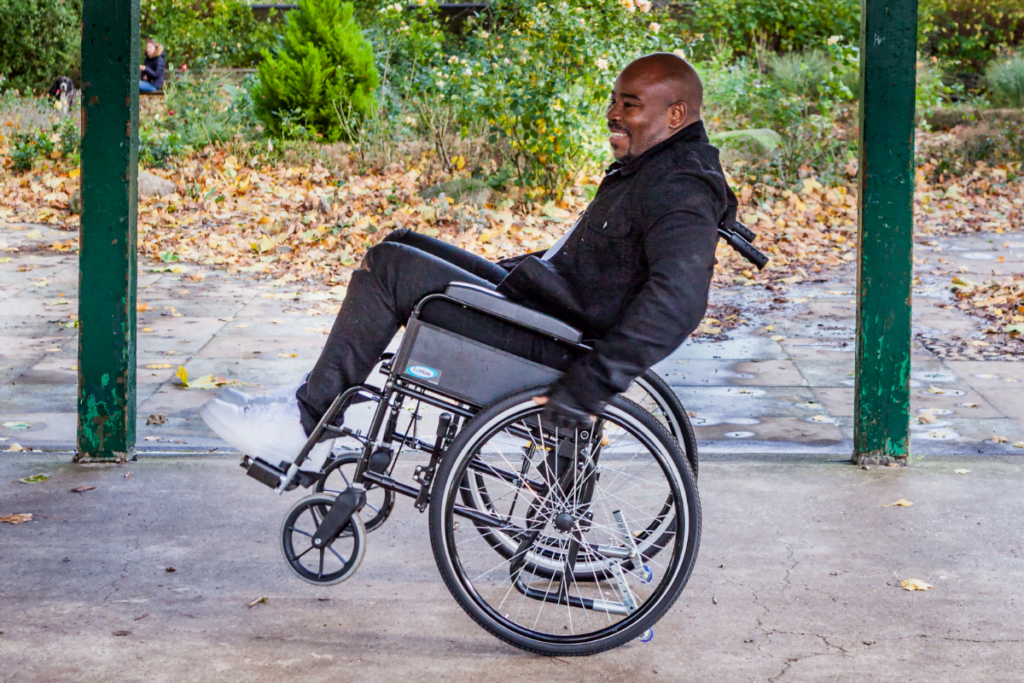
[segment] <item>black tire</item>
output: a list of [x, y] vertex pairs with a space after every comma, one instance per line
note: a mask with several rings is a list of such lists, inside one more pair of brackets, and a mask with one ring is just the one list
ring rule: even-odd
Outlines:
[[[358, 513], [353, 514], [350, 520], [338, 535], [322, 548], [313, 548], [312, 537], [327, 511], [334, 502], [335, 496], [321, 493], [307, 496], [296, 502], [286, 515], [281, 528], [280, 545], [286, 563], [303, 581], [320, 586], [337, 584], [351, 577], [360, 566], [365, 554], [367, 533]], [[312, 551], [313, 569], [303, 560]], [[302, 544], [309, 547], [300, 550]]]
[[[623, 433], [646, 452], [658, 466], [642, 465], [639, 472], [649, 472], [638, 481], [646, 482], [660, 472], [673, 505], [673, 524], [680, 532], [672, 533], [671, 545], [661, 549], [658, 583], [648, 589], [630, 572], [639, 571], [623, 554], [615, 561], [610, 552], [624, 552], [628, 540], [618, 549], [594, 540], [613, 527], [582, 515], [568, 523], [579, 532], [566, 530], [566, 535], [584, 540], [590, 550], [579, 549], [584, 554], [599, 549], [607, 570], [604, 575], [617, 575], [628, 587], [619, 584], [618, 595], [635, 599], [634, 588], [650, 594], [632, 611], [624, 597], [619, 602], [609, 601], [601, 584], [586, 584], [591, 595], [597, 590], [601, 598], [587, 598], [573, 576], [565, 589], [567, 595], [575, 589], [577, 597], [570, 596], [549, 611], [564, 610], [569, 618], [568, 635], [556, 626], [537, 630], [545, 606], [553, 602], [551, 587], [555, 580], [562, 582], [561, 576], [549, 578], [546, 590], [540, 590], [522, 580], [530, 564], [522, 559], [513, 567], [509, 559], [472, 579], [468, 575], [476, 570], [469, 563], [493, 562], [494, 555], [461, 553], [459, 544], [484, 543], [487, 533], [479, 534], [479, 518], [456, 520], [455, 511], [461, 500], [460, 488], [467, 478], [468, 468], [492, 437], [508, 434], [518, 437], [541, 410], [530, 400], [537, 392], [528, 389], [486, 408], [463, 427], [451, 445], [435, 477], [431, 495], [430, 526], [432, 548], [443, 579], [457, 601], [476, 622], [497, 637], [521, 649], [548, 655], [587, 655], [613, 648], [645, 633], [671, 607], [686, 584], [696, 559], [700, 534], [700, 505], [696, 486], [689, 463], [676, 442], [653, 416], [622, 397], [615, 397], [599, 418]], [[636, 454], [627, 460], [628, 450], [616, 460], [622, 447], [602, 441], [595, 445], [581, 447], [578, 439], [572, 442], [575, 467], [565, 469], [553, 494], [537, 495], [523, 519], [534, 526], [532, 531], [509, 532], [525, 538], [519, 558], [527, 558], [532, 540], [540, 539], [545, 524], [554, 525], [562, 516], [553, 512], [559, 504], [564, 508], [572, 498], [575, 511], [615, 507], [620, 496], [607, 496], [602, 489], [595, 492], [605, 471], [618, 478], [631, 466], [640, 467]], [[488, 583], [500, 580], [503, 563], [509, 566], [509, 577], [498, 584], [499, 593], [509, 583], [505, 597], [495, 608], [482, 593], [482, 579], [491, 573]], [[577, 470], [587, 472], [589, 454], [593, 454], [594, 474], [579, 475], [591, 485], [591, 497], [582, 504], [577, 483], [571, 491], [564, 488]], [[666, 498], [662, 490], [644, 482], [627, 487], [652, 500], [655, 507]], [[593, 627], [593, 620], [608, 619], [607, 628], [601, 623], [586, 633], [576, 634], [571, 615], [574, 609]], [[524, 605], [541, 605], [532, 628], [517, 622]], [[500, 611], [513, 588], [522, 596], [516, 616]], [[543, 435], [539, 437], [541, 447], [524, 455], [524, 468], [534, 452], [550, 460], [558, 450], [545, 445]], [[495, 490], [502, 481], [510, 486], [506, 473], [487, 487]], [[491, 449], [508, 462], [500, 446]], [[459, 507], [463, 514], [476, 509], [468, 505]], [[510, 511], [507, 523], [520, 523]], [[505, 428], [512, 424], [525, 426], [517, 431]], [[612, 613], [623, 618], [612, 624]], [[533, 450], [538, 439], [533, 438], [528, 447]], [[542, 600], [527, 600], [540, 593]], [[625, 483], [610, 493], [623, 490]], [[578, 541], [568, 540], [568, 548]], [[612, 479], [609, 488], [620, 480]], [[585, 625], [577, 619], [580, 630]]]
[[[358, 452], [342, 453], [329, 462], [323, 474], [317, 482], [315, 488], [316, 493], [326, 492], [335, 496], [349, 486], [356, 467], [362, 455]], [[395, 495], [393, 491], [380, 488], [370, 482], [364, 482], [367, 492], [367, 502], [360, 514], [365, 516], [363, 522], [367, 532], [372, 532], [381, 526], [387, 519], [393, 510], [395, 502]], [[345, 470], [351, 470], [350, 474]]]
[[695, 479], [699, 477], [699, 460], [696, 440], [692, 425], [685, 409], [675, 392], [657, 373], [650, 369], [636, 379], [635, 385], [643, 389], [660, 408], [657, 412], [644, 401], [639, 400], [631, 394], [632, 387], [626, 392], [626, 396], [654, 415], [677, 441], [690, 463]]

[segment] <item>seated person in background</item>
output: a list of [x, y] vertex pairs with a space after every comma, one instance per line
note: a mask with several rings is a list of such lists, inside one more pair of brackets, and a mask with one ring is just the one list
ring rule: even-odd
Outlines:
[[139, 86], [140, 92], [147, 93], [157, 92], [161, 90], [164, 82], [165, 64], [165, 59], [163, 55], [163, 46], [150, 37], [146, 42], [145, 49], [146, 56], [143, 65], [140, 65], [141, 77]]
[[[216, 434], [243, 453], [275, 463], [295, 458], [323, 414], [340, 392], [365, 381], [379, 358], [423, 296], [443, 292], [451, 282], [465, 282], [495, 290], [510, 299], [578, 326], [594, 348], [571, 363], [564, 375], [538, 397], [546, 423], [569, 428], [585, 426], [613, 395], [625, 391], [636, 377], [674, 351], [698, 325], [706, 309], [720, 225], [735, 218], [736, 202], [720, 165], [717, 149], [710, 145], [700, 115], [703, 92], [699, 76], [687, 62], [674, 54], [658, 53], [632, 61], [616, 79], [606, 116], [614, 159], [593, 200], [575, 226], [545, 253], [527, 255], [496, 264], [433, 238], [398, 230], [369, 250], [350, 282], [347, 296], [320, 357], [303, 384], [255, 400], [236, 391], [223, 394], [200, 408], [200, 415]], [[486, 319], [474, 324], [474, 334], [511, 353], [530, 359], [535, 335], [489, 332]], [[331, 440], [316, 445], [301, 469], [318, 471], [330, 453]]]

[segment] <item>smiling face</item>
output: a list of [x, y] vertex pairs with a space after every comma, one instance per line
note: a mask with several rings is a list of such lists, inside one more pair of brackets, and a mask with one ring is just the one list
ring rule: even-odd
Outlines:
[[700, 84], [695, 72], [684, 60], [671, 54], [655, 54], [636, 60], [628, 65], [616, 79], [606, 115], [610, 143], [616, 160], [626, 162], [638, 156], [692, 122], [699, 120], [700, 98], [694, 96], [693, 80], [699, 90]]
[[156, 53], [157, 49], [157, 45], [154, 41], [150, 40], [146, 42], [145, 50], [147, 57], [153, 57]]

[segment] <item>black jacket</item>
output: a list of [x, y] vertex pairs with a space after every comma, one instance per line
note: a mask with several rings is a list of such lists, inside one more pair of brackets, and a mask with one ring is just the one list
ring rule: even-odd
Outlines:
[[710, 145], [702, 122], [695, 122], [626, 164], [613, 164], [567, 242], [548, 262], [532, 254], [515, 260], [512, 271], [498, 287], [500, 293], [580, 327], [593, 342], [593, 350], [574, 362], [559, 382], [581, 406], [595, 413], [612, 395], [624, 391], [638, 375], [673, 352], [698, 325], [706, 310], [719, 225], [735, 219], [736, 201], [725, 180], [716, 148]]
[[149, 82], [157, 89], [161, 89], [164, 83], [165, 63], [164, 57], [162, 54], [152, 58], [148, 57], [144, 60], [144, 69], [142, 73], [142, 79]]

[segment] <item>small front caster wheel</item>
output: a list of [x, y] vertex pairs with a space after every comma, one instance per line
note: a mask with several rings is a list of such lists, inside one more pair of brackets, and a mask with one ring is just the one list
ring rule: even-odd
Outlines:
[[341, 531], [337, 537], [324, 547], [318, 548], [313, 545], [313, 537], [324, 516], [334, 502], [334, 496], [326, 494], [313, 494], [301, 499], [289, 510], [282, 525], [281, 540], [284, 557], [290, 567], [300, 578], [314, 585], [331, 585], [339, 583], [351, 577], [361, 564], [366, 549], [367, 531], [358, 513], [354, 514], [349, 522]]
[[654, 636], [654, 632], [653, 628], [649, 628], [642, 633], [639, 637], [640, 642], [647, 643], [651, 641]]

